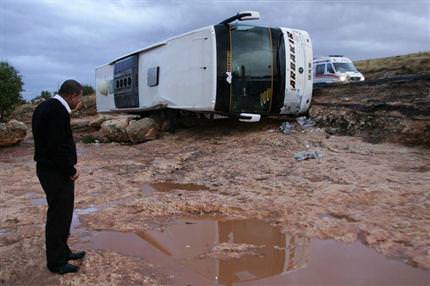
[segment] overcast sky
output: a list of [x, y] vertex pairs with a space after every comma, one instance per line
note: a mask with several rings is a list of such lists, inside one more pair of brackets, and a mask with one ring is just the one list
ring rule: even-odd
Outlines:
[[355, 60], [404, 54], [430, 50], [430, 0], [319, 0], [225, 1], [221, 0], [165, 1], [120, 0], [78, 1], [10, 0], [0, 0], [0, 61], [8, 61], [22, 74], [25, 90], [23, 94], [26, 99], [39, 95], [42, 90], [55, 91], [65, 79], [73, 78], [85, 84], [94, 85], [94, 71], [96, 67], [122, 55], [178, 34], [217, 23], [242, 10], [255, 10], [260, 12], [261, 19], [252, 23], [267, 26], [281, 26], [302, 29], [309, 32], [313, 43], [314, 55], [343, 54]]

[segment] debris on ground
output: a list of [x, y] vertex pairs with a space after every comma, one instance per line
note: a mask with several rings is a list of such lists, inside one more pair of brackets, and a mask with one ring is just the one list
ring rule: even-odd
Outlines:
[[318, 151], [302, 151], [294, 154], [294, 158], [298, 161], [301, 161], [311, 159], [318, 159], [322, 158], [322, 154]]
[[292, 128], [292, 125], [288, 122], [286, 121], [282, 123], [280, 127], [280, 131], [285, 134], [291, 134], [293, 126]]
[[296, 118], [297, 123], [301, 126], [302, 129], [306, 129], [315, 126], [315, 121], [312, 119], [305, 116], [300, 117]]

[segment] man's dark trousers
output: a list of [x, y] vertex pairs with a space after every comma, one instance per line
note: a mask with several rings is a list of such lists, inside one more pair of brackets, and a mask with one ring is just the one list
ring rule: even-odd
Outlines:
[[74, 203], [74, 181], [57, 170], [49, 169], [37, 165], [37, 175], [47, 198], [48, 208], [45, 233], [46, 239], [46, 247], [47, 265], [48, 269], [54, 269], [63, 265], [66, 263], [71, 252], [67, 244], [67, 240], [69, 236], [73, 213]]

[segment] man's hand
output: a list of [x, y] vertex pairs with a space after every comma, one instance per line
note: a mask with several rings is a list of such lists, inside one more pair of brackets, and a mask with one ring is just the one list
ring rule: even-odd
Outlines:
[[77, 180], [80, 174], [79, 170], [77, 169], [75, 174], [71, 177], [69, 178], [73, 181]]
[[82, 108], [83, 104], [83, 102], [81, 101], [79, 101], [75, 108], [74, 107], [73, 111], [77, 111]]

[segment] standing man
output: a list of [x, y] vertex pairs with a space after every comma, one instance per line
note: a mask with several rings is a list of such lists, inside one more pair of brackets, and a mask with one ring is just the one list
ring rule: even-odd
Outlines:
[[48, 206], [45, 235], [47, 266], [51, 272], [62, 274], [78, 271], [78, 267], [68, 263], [69, 260], [82, 259], [85, 255], [84, 251], [73, 253], [67, 245], [71, 224], [74, 205], [74, 184], [79, 176], [79, 172], [75, 167], [77, 160], [76, 148], [70, 124], [70, 112], [79, 105], [83, 89], [80, 83], [74, 80], [66, 80], [60, 87], [59, 94], [39, 104], [33, 113], [32, 122], [32, 130], [34, 139], [35, 151], [34, 157], [36, 164], [37, 176], [46, 195]]

